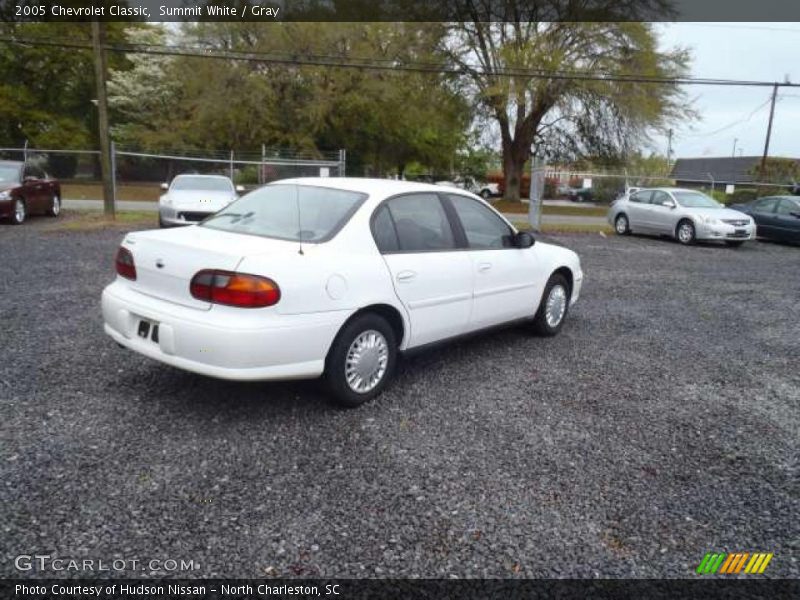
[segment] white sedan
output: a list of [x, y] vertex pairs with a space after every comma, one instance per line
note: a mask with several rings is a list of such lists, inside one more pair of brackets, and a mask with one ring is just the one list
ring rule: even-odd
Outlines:
[[507, 323], [527, 320], [540, 335], [555, 335], [561, 327], [570, 305], [578, 299], [583, 276], [578, 256], [567, 248], [536, 242], [528, 232], [519, 232], [483, 200], [469, 193], [428, 184], [352, 178], [304, 178], [277, 182], [253, 191], [200, 224], [180, 229], [132, 232], [125, 237], [116, 255], [117, 279], [102, 292], [102, 307], [106, 333], [120, 344], [163, 363], [208, 376], [233, 380], [271, 380], [324, 377], [332, 393], [343, 405], [356, 406], [381, 393], [391, 376], [399, 353]]
[[243, 191], [242, 186], [234, 186], [230, 178], [218, 175], [207, 175], [183, 174], [175, 177], [170, 186], [165, 183], [161, 186], [166, 193], [159, 198], [159, 223], [162, 228], [180, 225], [186, 225], [198, 222], [225, 207], [238, 198], [238, 192]]

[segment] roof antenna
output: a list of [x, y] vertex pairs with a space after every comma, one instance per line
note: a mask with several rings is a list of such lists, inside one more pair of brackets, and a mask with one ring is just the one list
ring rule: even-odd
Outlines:
[[304, 255], [302, 243], [303, 231], [302, 227], [301, 214], [300, 202], [299, 195], [299, 186], [295, 185], [296, 207], [298, 215], [297, 214], [298, 224], [298, 234], [299, 250], [297, 254]]

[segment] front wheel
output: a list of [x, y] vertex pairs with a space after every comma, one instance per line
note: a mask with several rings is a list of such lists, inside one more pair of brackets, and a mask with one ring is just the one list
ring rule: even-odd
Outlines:
[[540, 335], [550, 337], [555, 336], [561, 329], [568, 310], [570, 297], [569, 286], [565, 277], [560, 274], [555, 274], [550, 277], [545, 287], [541, 302], [534, 319], [533, 324], [533, 331]]
[[370, 400], [382, 392], [393, 375], [397, 354], [397, 343], [393, 329], [385, 319], [378, 315], [368, 313], [356, 317], [342, 329], [333, 344], [326, 361], [325, 376], [329, 390], [337, 403], [346, 407], [356, 407]]
[[695, 228], [692, 222], [687, 220], [679, 222], [676, 233], [676, 237], [679, 242], [684, 245], [691, 245], [695, 242], [696, 236]]
[[491, 192], [487, 189], [485, 189], [480, 192], [480, 195], [483, 199], [488, 201], [491, 197]]
[[61, 209], [61, 202], [60, 198], [58, 194], [54, 194], [51, 200], [51, 203], [47, 211], [47, 214], [52, 217], [58, 217], [60, 213]]
[[14, 212], [12, 213], [11, 222], [16, 225], [21, 225], [25, 220], [27, 215], [25, 202], [21, 199], [16, 199], [14, 205]]
[[621, 214], [616, 217], [614, 222], [615, 226], [615, 232], [619, 235], [628, 235], [630, 232], [629, 222], [627, 217], [625, 214]]

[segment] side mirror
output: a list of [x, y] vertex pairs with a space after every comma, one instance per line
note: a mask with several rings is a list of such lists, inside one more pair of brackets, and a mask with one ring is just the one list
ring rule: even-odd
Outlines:
[[237, 193], [241, 193], [245, 191], [245, 189], [243, 185], [237, 185], [235, 186], [235, 190]]
[[168, 191], [169, 187], [167, 183], [161, 183], [160, 185], [160, 189], [164, 191]]
[[665, 200], [661, 202], [661, 205], [672, 209], [676, 208], [676, 203], [672, 200]]
[[789, 214], [794, 217], [799, 218], [800, 218], [800, 212], [790, 212]]
[[513, 246], [517, 248], [524, 249], [529, 248], [534, 245], [535, 241], [534, 237], [530, 233], [526, 231], [519, 231], [513, 238]]

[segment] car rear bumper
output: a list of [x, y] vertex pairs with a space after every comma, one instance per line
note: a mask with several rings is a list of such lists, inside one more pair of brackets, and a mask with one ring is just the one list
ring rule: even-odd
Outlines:
[[[217, 378], [233, 380], [276, 380], [313, 378], [323, 374], [327, 352], [341, 326], [349, 316], [349, 311], [337, 311], [299, 315], [278, 315], [274, 313], [264, 317], [262, 323], [252, 323], [257, 317], [235, 320], [227, 312], [202, 311], [178, 305], [145, 295], [129, 288], [117, 281], [106, 287], [101, 298], [105, 332], [118, 343], [145, 356], [181, 369]], [[150, 324], [146, 335], [142, 335], [142, 320]], [[157, 336], [152, 335], [157, 324]]]

